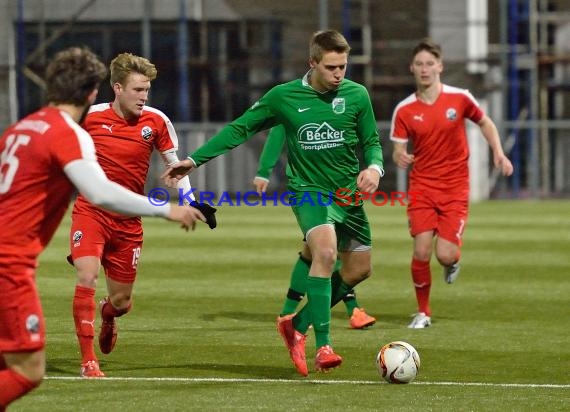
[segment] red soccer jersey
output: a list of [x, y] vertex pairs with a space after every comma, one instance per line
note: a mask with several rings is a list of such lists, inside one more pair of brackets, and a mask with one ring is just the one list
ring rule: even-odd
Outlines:
[[[178, 148], [177, 135], [171, 122], [164, 113], [151, 107], [145, 106], [138, 120], [128, 122], [116, 114], [109, 103], [104, 103], [92, 106], [84, 122], [83, 126], [91, 135], [95, 144], [98, 161], [109, 179], [138, 194], [143, 194], [152, 152], [155, 148], [160, 152]], [[127, 217], [101, 209], [89, 203], [84, 197], [80, 195], [74, 205], [73, 213], [92, 214], [103, 214], [122, 219], [129, 219]]]
[[466, 90], [446, 85], [442, 85], [441, 93], [433, 104], [427, 104], [418, 99], [415, 94], [410, 95], [396, 106], [392, 119], [390, 139], [400, 143], [412, 142], [415, 160], [410, 175], [410, 184], [416, 187], [425, 187], [430, 189], [443, 190], [469, 187], [469, 176], [468, 163], [469, 151], [465, 127], [465, 118], [477, 123], [483, 118], [484, 114], [473, 96]]
[[91, 137], [66, 113], [51, 107], [45, 107], [16, 123], [7, 129], [0, 139], [0, 231], [0, 270], [8, 270], [13, 274], [25, 273], [37, 266], [37, 258], [50, 240], [63, 217], [74, 188], [62, 169], [70, 162], [81, 158], [95, 160], [95, 150]]

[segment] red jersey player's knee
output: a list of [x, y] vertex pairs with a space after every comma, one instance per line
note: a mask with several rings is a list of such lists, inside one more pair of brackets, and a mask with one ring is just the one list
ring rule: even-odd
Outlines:
[[457, 262], [459, 254], [455, 248], [455, 250], [451, 248], [443, 251], [438, 250], [436, 256], [439, 263], [443, 266], [450, 266]]
[[446, 239], [440, 238], [437, 243], [436, 252], [436, 257], [440, 264], [444, 266], [450, 266], [457, 262], [460, 255], [459, 249], [458, 245]]

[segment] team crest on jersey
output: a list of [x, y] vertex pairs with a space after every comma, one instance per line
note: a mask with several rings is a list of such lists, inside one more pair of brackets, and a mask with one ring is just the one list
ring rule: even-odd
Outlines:
[[78, 230], [74, 232], [72, 238], [73, 242], [75, 243], [79, 242], [82, 238], [83, 237], [83, 233], [80, 231]]
[[446, 117], [448, 120], [452, 120], [452, 121], [457, 119], [457, 113], [455, 109], [453, 108], [448, 108], [446, 112]]
[[345, 112], [345, 99], [343, 98], [334, 98], [332, 102], [332, 108], [334, 113], [337, 114], [341, 114]]
[[26, 330], [30, 332], [31, 333], [38, 333], [40, 329], [40, 323], [38, 315], [34, 314], [32, 314], [27, 317], [26, 322]]
[[147, 141], [151, 138], [153, 133], [152, 129], [148, 126], [144, 126], [141, 131], [141, 135], [144, 140]]

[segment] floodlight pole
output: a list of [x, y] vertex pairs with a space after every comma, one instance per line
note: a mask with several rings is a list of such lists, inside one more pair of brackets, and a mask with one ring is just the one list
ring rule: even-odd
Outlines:
[[319, 28], [320, 30], [324, 30], [329, 28], [328, 15], [328, 0], [319, 0]]
[[189, 60], [188, 43], [187, 17], [186, 12], [186, 0], [179, 0], [178, 40], [177, 49], [178, 81], [179, 90], [178, 97], [177, 120], [179, 122], [186, 122], [190, 121], [190, 109], [188, 64]]
[[151, 17], [153, 5], [153, 0], [144, 0], [144, 7], [141, 25], [142, 37], [142, 50], [143, 56], [152, 61], [151, 51], [152, 53], [151, 34]]

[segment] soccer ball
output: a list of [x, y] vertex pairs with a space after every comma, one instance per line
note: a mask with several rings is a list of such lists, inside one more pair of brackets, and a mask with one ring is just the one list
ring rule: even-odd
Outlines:
[[383, 346], [378, 353], [376, 359], [377, 368], [380, 375], [389, 383], [403, 384], [408, 383], [414, 380], [420, 367], [420, 358], [418, 353], [414, 347], [407, 342], [399, 341], [394, 341]]

